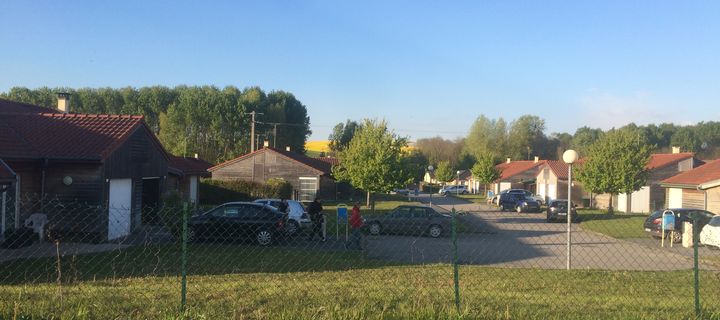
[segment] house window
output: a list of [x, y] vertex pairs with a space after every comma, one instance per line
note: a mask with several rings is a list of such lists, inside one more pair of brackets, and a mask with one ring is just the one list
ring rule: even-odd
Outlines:
[[302, 202], [309, 202], [314, 200], [316, 196], [318, 187], [318, 177], [299, 177], [300, 181], [299, 200]]

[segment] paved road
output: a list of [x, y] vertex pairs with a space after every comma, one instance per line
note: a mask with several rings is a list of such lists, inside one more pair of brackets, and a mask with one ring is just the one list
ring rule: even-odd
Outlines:
[[[458, 253], [460, 263], [508, 267], [562, 269], [566, 267], [567, 233], [565, 223], [546, 223], [542, 213], [520, 214], [512, 212], [500, 212], [484, 204], [474, 204], [452, 197], [442, 197], [432, 196], [433, 207], [440, 210], [454, 209], [472, 212], [458, 217], [465, 231], [458, 236]], [[572, 224], [572, 269], [628, 270], [674, 270], [689, 269], [693, 266], [691, 257], [680, 249], [668, 250], [629, 241], [620, 240], [600, 234], [583, 230], [579, 224]], [[383, 236], [368, 236], [367, 244], [368, 256], [395, 261], [414, 263], [448, 263], [452, 261], [452, 242], [449, 237], [437, 239], [427, 237], [405, 236]], [[429, 203], [430, 197], [420, 195], [417, 200]], [[701, 265], [705, 269], [718, 269], [709, 265]], [[685, 251], [693, 251], [684, 247]]]

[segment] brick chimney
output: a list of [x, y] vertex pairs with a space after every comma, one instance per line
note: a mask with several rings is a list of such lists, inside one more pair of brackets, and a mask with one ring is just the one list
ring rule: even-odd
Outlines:
[[681, 150], [679, 146], [673, 146], [672, 149], [672, 154], [679, 154]]
[[269, 148], [269, 142], [268, 140], [264, 140], [263, 146], [267, 148], [268, 146]]
[[506, 163], [511, 163], [511, 158], [508, 157], [506, 160]]
[[57, 109], [63, 113], [70, 113], [70, 94], [66, 92], [60, 92], [58, 93], [57, 94]]

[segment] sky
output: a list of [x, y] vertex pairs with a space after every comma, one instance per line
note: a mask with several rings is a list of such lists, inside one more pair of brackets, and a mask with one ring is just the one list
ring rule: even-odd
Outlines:
[[367, 118], [385, 119], [396, 133], [414, 139], [439, 136], [449, 139], [465, 136], [479, 115], [509, 121], [528, 113], [546, 120], [546, 133], [573, 132], [583, 126], [606, 129], [631, 123], [642, 124], [670, 122], [683, 125], [706, 121], [720, 121], [720, 1], [279, 1], [26, 1], [4, 0], [0, 2], [0, 92], [15, 87], [114, 87], [164, 85], [260, 86], [264, 91], [281, 90], [292, 92], [307, 108], [313, 133], [309, 140], [325, 140], [336, 123]]

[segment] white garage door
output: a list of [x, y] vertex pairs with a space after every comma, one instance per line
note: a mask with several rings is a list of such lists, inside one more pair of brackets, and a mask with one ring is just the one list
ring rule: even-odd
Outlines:
[[650, 209], [650, 188], [646, 186], [641, 188], [641, 189], [637, 191], [632, 193], [631, 198], [631, 212], [636, 213], [649, 213]]
[[108, 234], [108, 240], [111, 240], [128, 235], [130, 233], [131, 221], [132, 189], [132, 179], [111, 179], [110, 184]]

